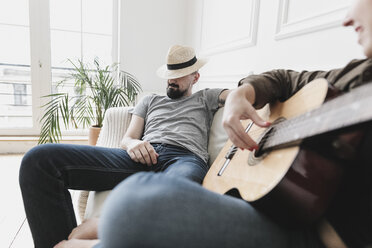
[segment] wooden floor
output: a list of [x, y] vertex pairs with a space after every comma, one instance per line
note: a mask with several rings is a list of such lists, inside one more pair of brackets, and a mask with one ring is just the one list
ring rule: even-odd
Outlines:
[[32, 239], [25, 216], [18, 180], [18, 174], [20, 162], [22, 158], [22, 155], [0, 155], [0, 194], [2, 198], [0, 206], [0, 247], [25, 248], [33, 247]]
[[[25, 215], [18, 180], [18, 175], [20, 163], [23, 155], [0, 155], [0, 195], [1, 199], [0, 208], [0, 248], [30, 248], [34, 247], [31, 235]], [[78, 192], [72, 192], [73, 202], [77, 201]]]

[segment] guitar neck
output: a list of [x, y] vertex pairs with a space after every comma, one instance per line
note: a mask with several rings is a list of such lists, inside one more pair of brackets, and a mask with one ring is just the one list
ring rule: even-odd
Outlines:
[[352, 91], [336, 98], [326, 102], [320, 107], [301, 115], [288, 120], [283, 121], [273, 125], [267, 136], [263, 138], [262, 146], [261, 150], [270, 150], [275, 148], [288, 146], [292, 144], [301, 142], [303, 139], [339, 129], [368, 121], [372, 119], [372, 112], [371, 108], [372, 102], [372, 83], [370, 83], [352, 90]]

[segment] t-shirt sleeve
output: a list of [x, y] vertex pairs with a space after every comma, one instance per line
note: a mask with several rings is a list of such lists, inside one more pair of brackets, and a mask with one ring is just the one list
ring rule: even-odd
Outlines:
[[136, 105], [134, 109], [133, 114], [142, 117], [144, 120], [146, 117], [146, 113], [147, 115], [150, 100], [152, 96], [150, 95], [151, 96], [146, 96], [142, 98], [140, 102]]
[[205, 92], [205, 96], [207, 101], [207, 105], [209, 109], [213, 110], [217, 110], [219, 108], [219, 104], [218, 100], [219, 96], [220, 95], [222, 91], [227, 90], [225, 89], [219, 88], [216, 88], [212, 89], [206, 89]]

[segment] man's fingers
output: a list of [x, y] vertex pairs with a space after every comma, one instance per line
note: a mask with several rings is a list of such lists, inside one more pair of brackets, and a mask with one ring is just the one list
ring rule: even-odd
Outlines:
[[132, 150], [128, 151], [130, 150], [127, 151], [132, 160], [136, 162], [139, 162], [136, 156]]
[[152, 161], [151, 157], [150, 156], [149, 151], [148, 151], [146, 146], [144, 146], [140, 148], [140, 151], [145, 162], [148, 166], [151, 166], [153, 164]]
[[145, 144], [148, 153], [152, 162], [152, 164], [157, 164], [157, 159], [159, 155], [156, 152], [153, 147], [150, 143], [146, 143], [146, 146]]
[[153, 147], [150, 143], [145, 141], [142, 141], [133, 147], [128, 149], [127, 151], [132, 160], [150, 166], [157, 163], [157, 159], [159, 155], [156, 153]]
[[137, 159], [136, 163], [137, 162], [139, 162], [143, 164], [147, 164], [146, 163], [143, 157], [141, 152], [139, 151], [141, 150], [135, 150], [133, 151], [135, 156]]

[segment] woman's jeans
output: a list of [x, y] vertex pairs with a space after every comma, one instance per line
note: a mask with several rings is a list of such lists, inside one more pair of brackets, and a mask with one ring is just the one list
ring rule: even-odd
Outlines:
[[[172, 177], [182, 177], [201, 183], [208, 169], [206, 163], [199, 157], [183, 148], [164, 144], [152, 144], [159, 155], [157, 164], [150, 166], [134, 162], [129, 156], [125, 150], [90, 146], [59, 144], [47, 144], [34, 147], [23, 158], [20, 170], [19, 179], [26, 213], [36, 248], [51, 248], [60, 241], [66, 239], [72, 230], [77, 225], [70, 194], [68, 189], [100, 191], [112, 189], [124, 179], [133, 174], [142, 171], [162, 172]], [[138, 190], [133, 188], [134, 194]]]
[[99, 225], [99, 237], [101, 241], [95, 248], [149, 247], [154, 248], [185, 248], [189, 247], [198, 248], [241, 248], [245, 247], [264, 248], [314, 248], [323, 247], [318, 238], [314, 227], [291, 229], [282, 227], [262, 214], [245, 201], [230, 196], [217, 194], [205, 189], [200, 185], [181, 178], [170, 177], [157, 173], [137, 173], [121, 183], [112, 191], [105, 203]]

